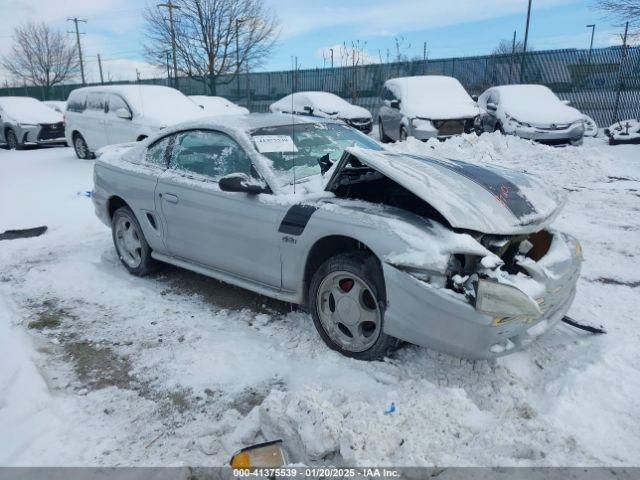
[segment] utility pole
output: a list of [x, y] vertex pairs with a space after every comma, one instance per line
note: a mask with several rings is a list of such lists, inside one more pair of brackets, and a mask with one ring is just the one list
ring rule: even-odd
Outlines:
[[528, 8], [527, 13], [525, 33], [524, 40], [522, 57], [520, 77], [520, 81], [522, 82], [524, 70], [525, 70], [525, 65], [528, 39], [530, 20], [531, 8], [532, 0], [528, 0]]
[[511, 83], [513, 66], [515, 59], [516, 36], [516, 31], [517, 30], [514, 30], [512, 44], [512, 51], [510, 64], [509, 73], [509, 77], [508, 81], [509, 85]]
[[238, 97], [240, 97], [240, 76], [239, 78], [240, 70], [240, 63], [239, 40], [239, 25], [245, 20], [237, 18], [235, 19], [236, 41], [236, 63], [237, 87]]
[[333, 70], [334, 66], [334, 49], [332, 48], [330, 48], [331, 58], [331, 67]]
[[97, 54], [98, 64], [99, 68], [100, 80], [101, 84], [104, 84], [103, 73], [102, 67], [101, 58], [100, 54]]
[[426, 73], [427, 54], [427, 42], [424, 42], [423, 47], [423, 75], [427, 74]]
[[158, 4], [157, 7], [165, 7], [168, 9], [169, 17], [170, 31], [172, 39], [173, 68], [174, 82], [174, 88], [178, 88], [177, 62], [176, 49], [176, 43], [174, 23], [173, 14], [173, 9], [180, 9], [180, 7], [176, 5], [170, 0], [166, 1], [168, 3]]
[[622, 67], [625, 60], [626, 59], [627, 45], [628, 29], [629, 23], [627, 20], [625, 27], [624, 35], [622, 37], [623, 42], [622, 49], [622, 57], [619, 65], [618, 76], [618, 87], [616, 95], [615, 105], [614, 110], [614, 121], [619, 121], [618, 114], [620, 96], [623, 85], [623, 78]]
[[596, 24], [589, 24], [591, 25], [586, 25], [587, 28], [591, 28], [592, 29], [590, 43], [588, 58], [588, 68], [590, 71], [592, 53], [594, 37], [595, 28]]
[[[86, 84], [85, 83], [85, 76], [83, 59], [81, 45], [80, 37], [81, 33], [80, 34], [78, 23], [81, 22], [86, 23], [86, 20], [83, 20], [76, 17], [68, 18], [67, 21], [72, 21], [75, 25], [75, 32], [77, 41], [77, 45], [80, 65], [82, 85]], [[72, 32], [66, 32], [69, 33], [74, 33]]]
[[170, 85], [171, 83], [170, 64], [170, 50], [166, 50], [164, 51], [166, 59], [167, 79], [167, 85]]

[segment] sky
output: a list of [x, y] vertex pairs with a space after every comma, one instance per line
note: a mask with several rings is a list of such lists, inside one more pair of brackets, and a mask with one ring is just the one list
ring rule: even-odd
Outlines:
[[[426, 41], [428, 58], [437, 58], [488, 54], [503, 38], [510, 41], [515, 29], [518, 40], [524, 37], [527, 0], [458, 0], [446, 2], [432, 0], [264, 0], [267, 7], [273, 9], [280, 21], [280, 34], [275, 50], [258, 69], [263, 70], [286, 70], [291, 68], [293, 58], [297, 57], [300, 69], [321, 67], [330, 63], [329, 49], [334, 48], [334, 64], [339, 66], [341, 45], [359, 42], [369, 62], [376, 62], [394, 56], [396, 38], [401, 38], [402, 53], [410, 57], [422, 57]], [[146, 63], [143, 54], [144, 42], [142, 8], [161, 2], [142, 0], [0, 0], [0, 56], [7, 53], [11, 46], [13, 27], [27, 20], [45, 21], [64, 31], [71, 30], [74, 25], [66, 19], [75, 16], [87, 21], [81, 24], [81, 42], [86, 61], [87, 82], [99, 81], [97, 54], [101, 54], [105, 79], [120, 80], [164, 76], [164, 71]], [[596, 24], [594, 47], [602, 47], [620, 43], [621, 28], [616, 26], [594, 7], [595, 0], [533, 0], [529, 37], [529, 43], [534, 49], [589, 48], [590, 32], [586, 24]], [[0, 83], [8, 78], [0, 67]]]

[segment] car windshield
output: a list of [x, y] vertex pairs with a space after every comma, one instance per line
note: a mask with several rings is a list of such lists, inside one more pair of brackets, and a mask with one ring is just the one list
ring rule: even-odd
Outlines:
[[281, 179], [282, 183], [291, 183], [321, 173], [319, 160], [327, 155], [330, 161], [334, 162], [340, 159], [345, 149], [349, 147], [358, 147], [375, 150], [382, 150], [381, 146], [372, 139], [352, 128], [342, 124], [326, 123], [306, 123], [302, 124], [282, 125], [257, 129], [250, 132], [257, 150], [271, 160], [274, 173]]

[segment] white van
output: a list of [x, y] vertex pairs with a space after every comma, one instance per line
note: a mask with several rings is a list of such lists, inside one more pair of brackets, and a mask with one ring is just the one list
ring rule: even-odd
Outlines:
[[68, 143], [74, 146], [77, 158], [85, 159], [92, 158], [94, 152], [106, 145], [129, 142], [139, 141], [165, 127], [206, 115], [200, 107], [176, 89], [162, 86], [144, 85], [119, 85], [117, 86], [103, 86], [85, 87], [74, 90], [69, 95], [65, 117], [66, 126], [65, 133]]

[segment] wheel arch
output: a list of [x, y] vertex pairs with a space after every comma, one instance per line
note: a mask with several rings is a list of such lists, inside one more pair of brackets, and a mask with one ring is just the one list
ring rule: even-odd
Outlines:
[[355, 252], [362, 252], [373, 258], [379, 269], [383, 285], [382, 292], [379, 292], [382, 300], [386, 301], [386, 288], [381, 260], [369, 246], [360, 240], [344, 235], [335, 234], [323, 237], [317, 240], [309, 250], [305, 261], [303, 283], [303, 303], [308, 306], [308, 292], [312, 277], [318, 269], [325, 261], [334, 256], [342, 253]]
[[109, 197], [107, 204], [107, 211], [110, 219], [113, 218], [115, 211], [122, 207], [126, 207], [131, 208], [124, 199], [116, 195]]

